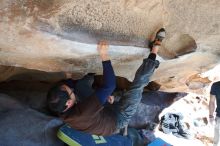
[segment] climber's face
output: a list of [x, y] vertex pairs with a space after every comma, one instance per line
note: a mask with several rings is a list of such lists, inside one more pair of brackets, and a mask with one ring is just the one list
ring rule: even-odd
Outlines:
[[114, 96], [108, 96], [108, 97], [107, 101], [111, 104], [115, 103], [114, 102]]

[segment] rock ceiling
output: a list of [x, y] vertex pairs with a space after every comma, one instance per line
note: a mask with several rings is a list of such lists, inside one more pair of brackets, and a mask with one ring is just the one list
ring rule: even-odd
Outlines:
[[[135, 72], [143, 57], [147, 56], [149, 52], [145, 47], [147, 43], [146, 38], [149, 38], [155, 30], [161, 27], [165, 27], [167, 31], [167, 37], [159, 53], [160, 66], [155, 73], [152, 79], [162, 85], [160, 90], [171, 91], [185, 91], [189, 89], [200, 89], [210, 82], [208, 78], [201, 78], [199, 75], [213, 68], [218, 64], [220, 56], [220, 0], [179, 0], [177, 1], [169, 0], [86, 0], [16, 0], [2, 0], [0, 3], [0, 66], [1, 80], [7, 79], [18, 73], [29, 72], [25, 70], [31, 69], [48, 72], [73, 72], [78, 78], [89, 72], [101, 73], [101, 64], [96, 49], [96, 44], [99, 39], [107, 39], [110, 43], [110, 53], [117, 76], [122, 76], [132, 80]], [[26, 69], [12, 69], [14, 67], [21, 67]]]

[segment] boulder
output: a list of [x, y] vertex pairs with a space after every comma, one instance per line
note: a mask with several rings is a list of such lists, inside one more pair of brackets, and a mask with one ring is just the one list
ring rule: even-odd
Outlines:
[[[159, 59], [162, 64], [151, 79], [163, 85], [161, 89], [165, 91], [183, 91], [189, 88], [203, 87], [203, 82], [196, 85], [189, 84], [188, 80], [192, 76], [205, 72], [218, 64], [219, 59], [220, 25], [219, 16], [220, 12], [219, 8], [220, 4], [219, 0], [208, 1], [190, 0], [180, 0], [176, 1], [168, 0], [161, 1], [157, 0], [153, 1], [147, 0], [88, 0], [84, 1], [72, 0], [50, 0], [46, 1], [40, 0], [25, 0], [21, 1], [17, 0], [5, 0], [0, 2], [0, 64], [4, 66], [11, 66], [37, 70], [48, 72], [70, 72], [75, 74], [75, 78], [79, 78], [89, 72], [102, 73], [101, 64], [96, 49], [96, 44], [99, 39], [107, 39], [110, 43], [110, 53], [115, 71], [117, 75], [132, 80], [135, 72], [144, 57], [149, 54], [149, 49], [143, 48], [147, 46], [149, 37], [160, 27], [165, 27], [167, 31], [167, 36], [159, 53]], [[5, 72], [4, 68], [0, 71]]]

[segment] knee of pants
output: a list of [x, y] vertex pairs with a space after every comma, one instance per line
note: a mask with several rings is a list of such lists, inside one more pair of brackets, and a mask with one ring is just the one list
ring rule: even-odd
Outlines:
[[119, 118], [117, 120], [116, 127], [117, 129], [121, 129], [128, 125], [129, 123], [129, 119]]

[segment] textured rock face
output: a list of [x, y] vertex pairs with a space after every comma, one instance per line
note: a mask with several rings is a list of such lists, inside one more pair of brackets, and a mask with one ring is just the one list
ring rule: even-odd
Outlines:
[[175, 141], [175, 138], [169, 135], [162, 133], [157, 129], [155, 133], [155, 135], [156, 135], [168, 141], [172, 141], [172, 145], [179, 145], [181, 146], [186, 144], [189, 145], [197, 145], [199, 146], [212, 145], [213, 143], [214, 126], [209, 124], [208, 125], [208, 121], [207, 116], [209, 112], [208, 109], [208, 101], [207, 96], [201, 96], [194, 94], [188, 94], [188, 95], [180, 99], [170, 106], [170, 107], [166, 108], [160, 113], [159, 118], [168, 113], [172, 113], [181, 114], [183, 117], [182, 123], [184, 123], [186, 127], [186, 128], [191, 135], [192, 137], [191, 139], [187, 139], [177, 138]]
[[[143, 94], [142, 101], [139, 106], [136, 113], [132, 118], [130, 122], [130, 126], [138, 127], [142, 127], [146, 132], [145, 138], [151, 139], [152, 134], [148, 131], [151, 131], [151, 128], [155, 129], [154, 131], [155, 137], [159, 137], [170, 143], [172, 145], [177, 146], [192, 145], [205, 146], [212, 145], [213, 141], [213, 134], [214, 127], [208, 123], [207, 115], [209, 114], [208, 107], [208, 96], [201, 96], [196, 94], [188, 93], [190, 94], [180, 93], [151, 92], [147, 92]], [[165, 134], [161, 128], [161, 117], [169, 113], [179, 115], [182, 117], [180, 121], [185, 127], [183, 127], [184, 132], [188, 132], [187, 133], [188, 138], [184, 137], [184, 135], [176, 135], [171, 132], [169, 134]], [[172, 124], [172, 122], [168, 122], [169, 120], [165, 122]], [[155, 122], [157, 126], [150, 126], [155, 125]], [[173, 126], [172, 129], [173, 130], [175, 126]]]
[[[166, 0], [162, 1], [158, 0], [93, 0], [50, 0], [46, 1], [40, 0], [4, 0], [0, 2], [0, 64], [6, 66], [16, 66], [50, 72], [70, 72], [74, 73], [76, 78], [80, 77], [89, 72], [101, 73], [101, 63], [96, 51], [96, 44], [99, 39], [106, 39], [111, 42], [110, 53], [113, 63], [117, 75], [125, 77], [131, 80], [134, 76], [134, 74], [143, 57], [148, 56], [149, 50], [143, 48], [148, 42], [144, 40], [150, 37], [157, 28], [164, 26], [167, 31], [167, 37], [159, 53], [161, 62], [160, 68], [157, 70], [152, 79], [163, 85], [160, 90], [171, 91], [184, 91], [191, 88], [196, 89], [204, 86], [208, 83], [208, 79], [201, 80], [197, 80], [197, 75], [206, 71], [218, 64], [219, 60], [220, 44], [220, 12], [219, 8], [220, 4], [220, 0], [214, 0], [210, 1], [206, 0], [202, 1], [198, 0], [177, 0], [179, 1]], [[5, 80], [17, 72], [6, 75]], [[5, 73], [5, 69], [1, 69], [1, 72]], [[196, 80], [196, 82], [190, 83]]]

